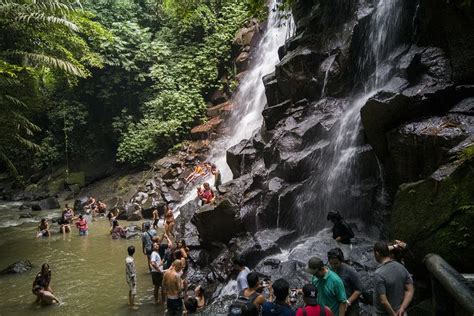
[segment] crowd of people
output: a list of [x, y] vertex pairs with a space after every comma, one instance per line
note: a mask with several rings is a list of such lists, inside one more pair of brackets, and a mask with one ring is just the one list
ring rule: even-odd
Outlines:
[[[404, 315], [413, 297], [413, 282], [411, 276], [405, 268], [402, 254], [407, 244], [397, 240], [391, 243], [377, 242], [374, 246], [374, 256], [379, 265], [374, 274], [373, 298], [363, 287], [357, 271], [345, 261], [344, 254], [340, 248], [331, 249], [327, 254], [326, 263], [319, 257], [309, 258], [306, 271], [312, 276], [301, 289], [291, 289], [288, 281], [282, 278], [272, 282], [246, 267], [243, 257], [234, 258], [234, 265], [237, 272], [237, 298], [229, 307], [228, 315], [280, 315], [284, 316], [347, 315], [360, 315], [359, 302], [373, 304], [376, 315]], [[185, 241], [176, 239], [174, 214], [170, 206], [166, 204], [161, 207], [153, 206], [151, 222], [145, 221], [141, 228], [142, 251], [145, 256], [153, 290], [154, 303], [158, 305], [166, 304], [167, 315], [177, 315], [192, 314], [203, 310], [206, 305], [205, 288], [200, 284], [188, 284], [187, 278], [190, 256]], [[50, 286], [51, 276], [49, 265], [45, 263], [34, 280], [32, 290], [38, 301], [45, 304], [60, 303]], [[126, 281], [129, 288], [128, 303], [130, 310], [138, 309], [135, 299], [137, 292], [137, 270], [134, 257], [136, 250], [134, 246], [128, 246], [125, 261]], [[58, 222], [60, 233], [67, 234], [71, 232], [71, 224], [77, 228], [80, 236], [86, 236], [88, 232], [88, 220], [81, 214], [76, 216], [74, 210], [66, 204]], [[333, 223], [332, 236], [336, 241], [345, 244], [350, 244], [354, 234], [351, 228], [338, 212], [329, 212], [326, 219]], [[119, 209], [113, 208], [106, 216], [110, 223], [110, 234], [113, 239], [126, 238], [128, 227], [121, 226], [118, 221]], [[214, 165], [205, 163], [196, 165], [194, 171], [184, 180], [189, 184], [200, 177], [213, 173], [217, 186], [219, 173]], [[209, 183], [205, 182], [197, 188], [197, 196], [201, 205], [214, 203], [216, 196]], [[97, 214], [104, 213], [107, 205], [91, 196], [83, 208], [85, 212], [95, 218]], [[47, 220], [42, 218], [37, 229], [37, 237], [51, 237], [51, 229]], [[158, 234], [159, 220], [163, 220], [163, 231]], [[297, 303], [303, 301], [299, 307]]]
[[[406, 247], [404, 242], [397, 240], [390, 243], [383, 241], [377, 242], [373, 248], [374, 257], [379, 265], [374, 274], [374, 286], [373, 291], [365, 291], [357, 271], [345, 261], [343, 251], [339, 248], [331, 249], [327, 254], [327, 264], [320, 257], [311, 257], [308, 261], [306, 270], [312, 277], [301, 289], [291, 289], [288, 281], [283, 278], [277, 280], [272, 284], [266, 280], [260, 280], [260, 274], [247, 268], [242, 257], [234, 258], [234, 265], [238, 272], [237, 281], [237, 292], [238, 298], [229, 307], [228, 315], [269, 316], [283, 316], [360, 315], [359, 303], [364, 299], [364, 303], [373, 305], [374, 315], [382, 315], [401, 316], [406, 315], [406, 311], [413, 297], [414, 290], [412, 277], [401, 261], [401, 254]], [[299, 295], [302, 296], [303, 304], [297, 305]]]

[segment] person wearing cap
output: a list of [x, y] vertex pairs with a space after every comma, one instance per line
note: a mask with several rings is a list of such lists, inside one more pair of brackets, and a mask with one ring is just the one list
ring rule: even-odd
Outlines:
[[290, 306], [287, 302], [289, 295], [289, 283], [285, 279], [281, 278], [277, 280], [272, 284], [273, 295], [275, 296], [275, 300], [273, 302], [269, 301], [265, 302], [262, 307], [262, 316], [295, 316], [295, 312]]
[[317, 289], [318, 293], [317, 300], [320, 305], [329, 307], [333, 311], [335, 315], [343, 316], [345, 314], [347, 306], [347, 299], [343, 282], [339, 276], [328, 268], [319, 257], [311, 257], [308, 262], [308, 268], [305, 270], [313, 276], [311, 282]]
[[359, 306], [358, 302], [362, 292], [362, 284], [358, 275], [354, 268], [344, 262], [344, 254], [340, 248], [334, 248], [329, 251], [327, 255], [329, 263], [332, 269], [343, 281], [347, 298], [347, 306], [346, 315], [354, 316], [359, 314]]
[[317, 300], [318, 293], [316, 287], [312, 284], [305, 284], [302, 289], [303, 295], [303, 300], [305, 304], [303, 307], [298, 308], [297, 313], [296, 311], [296, 316], [322, 316], [320, 315], [332, 316], [334, 315], [330, 308], [326, 306], [322, 306], [318, 304], [318, 298]]
[[143, 225], [142, 241], [142, 245], [143, 253], [147, 256], [147, 260], [148, 266], [151, 272], [150, 263], [150, 261], [151, 255], [153, 251], [153, 244], [154, 238], [157, 234], [155, 230], [154, 229], [150, 229], [151, 225], [150, 222], [146, 221]]

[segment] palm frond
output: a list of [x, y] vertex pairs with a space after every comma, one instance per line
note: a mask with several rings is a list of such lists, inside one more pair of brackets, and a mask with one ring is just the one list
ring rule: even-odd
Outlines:
[[77, 76], [85, 78], [87, 76], [85, 72], [70, 62], [51, 56], [46, 55], [42, 54], [25, 52], [21, 51], [11, 51], [7, 54], [15, 55], [23, 57], [26, 64], [30, 64], [43, 65], [49, 67], [58, 69]]
[[13, 104], [17, 106], [25, 109], [26, 107], [27, 109], [27, 105], [22, 101], [17, 98], [13, 97], [9, 95], [4, 95], [3, 97], [9, 101]]
[[40, 146], [33, 142], [17, 134], [17, 135], [14, 136], [14, 139], [22, 146], [30, 150], [38, 151], [40, 148]]
[[32, 12], [30, 13], [18, 13], [16, 16], [16, 20], [22, 22], [29, 24], [35, 22], [43, 23], [48, 24], [56, 24], [63, 25], [67, 27], [73, 31], [79, 31], [79, 27], [72, 22], [64, 18], [45, 14], [41, 12]]

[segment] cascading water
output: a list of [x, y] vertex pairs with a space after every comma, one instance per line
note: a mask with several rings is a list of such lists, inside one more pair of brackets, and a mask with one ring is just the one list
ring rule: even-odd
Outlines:
[[284, 44], [286, 38], [292, 33], [292, 19], [276, 8], [278, 2], [273, 0], [269, 6], [269, 13], [266, 29], [257, 49], [253, 55], [253, 60], [250, 65], [249, 69], [232, 98], [232, 102], [235, 106], [235, 110], [228, 122], [231, 131], [213, 144], [213, 149], [210, 160], [213, 161], [221, 172], [223, 183], [232, 179], [232, 173], [226, 162], [226, 151], [231, 147], [239, 143], [241, 140], [250, 138], [255, 130], [261, 126], [262, 120], [262, 111], [266, 103], [265, 90], [262, 79], [266, 75], [272, 72], [279, 61], [278, 48]]
[[[319, 165], [315, 175], [311, 177], [305, 191], [299, 195], [296, 201], [296, 206], [300, 214], [304, 214], [313, 209], [311, 216], [303, 216], [300, 223], [304, 231], [309, 232], [317, 230], [325, 226], [326, 222], [325, 215], [330, 211], [340, 211], [343, 216], [355, 218], [365, 215], [366, 210], [351, 199], [351, 195], [365, 185], [371, 185], [366, 183], [361, 183], [361, 171], [357, 163], [359, 156], [367, 152], [368, 146], [364, 144], [360, 115], [360, 110], [367, 100], [386, 84], [391, 79], [392, 61], [389, 54], [400, 44], [404, 0], [379, 0], [374, 9], [362, 47], [363, 52], [359, 52], [360, 58], [357, 65], [359, 82], [366, 82], [362, 86], [363, 91], [353, 98], [349, 108], [346, 108], [330, 135], [331, 145], [327, 150], [323, 159], [317, 159]], [[326, 72], [325, 81], [322, 93], [324, 98], [330, 65]], [[334, 59], [330, 57], [327, 63], [332, 64]]]

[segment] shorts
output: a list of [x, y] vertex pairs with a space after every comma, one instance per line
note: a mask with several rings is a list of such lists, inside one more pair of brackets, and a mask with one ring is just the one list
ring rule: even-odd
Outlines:
[[151, 273], [153, 285], [156, 286], [161, 287], [163, 279], [163, 273], [161, 272], [154, 272], [152, 271]]
[[155, 221], [154, 219], [153, 226], [157, 226], [159, 221], [159, 219], [156, 219]]
[[136, 295], [136, 282], [134, 283], [130, 283], [132, 282], [128, 283], [129, 287], [129, 291], [130, 291], [132, 295]]
[[183, 301], [181, 298], [175, 299], [173, 299], [167, 298], [167, 311], [166, 315], [172, 316], [177, 315], [182, 315], [183, 313]]
[[88, 235], [88, 230], [79, 230], [79, 236], [84, 236]]

